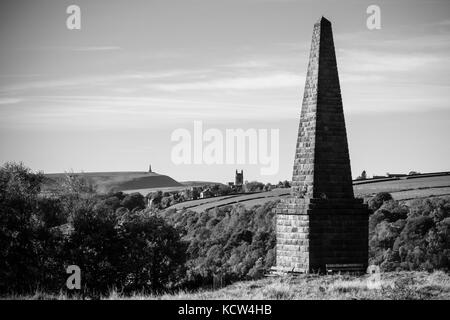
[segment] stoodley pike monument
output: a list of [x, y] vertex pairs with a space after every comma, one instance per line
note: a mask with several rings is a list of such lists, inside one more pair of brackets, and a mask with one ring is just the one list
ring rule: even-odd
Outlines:
[[341, 270], [364, 271], [368, 263], [368, 224], [369, 210], [362, 200], [354, 198], [347, 138], [341, 94], [331, 25], [330, 21], [322, 17], [314, 26], [303, 101], [302, 105], [294, 165], [291, 195], [277, 206], [275, 210], [277, 223], [276, 265], [273, 269], [275, 273], [297, 272], [301, 273], [332, 270]]

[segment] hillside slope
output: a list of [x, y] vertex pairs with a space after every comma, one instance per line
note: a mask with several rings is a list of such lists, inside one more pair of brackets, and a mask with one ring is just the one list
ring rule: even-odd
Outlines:
[[[183, 185], [169, 176], [160, 174], [153, 172], [152, 173], [146, 172], [88, 172], [84, 173], [75, 173], [75, 175], [79, 175], [85, 177], [96, 186], [97, 190], [101, 192], [105, 192], [113, 190], [116, 191], [123, 191], [141, 189], [166, 188], [171, 187], [182, 187]], [[57, 173], [53, 174], [44, 174], [47, 179], [46, 186], [50, 190], [55, 185], [58, 180], [64, 179], [66, 173]]]

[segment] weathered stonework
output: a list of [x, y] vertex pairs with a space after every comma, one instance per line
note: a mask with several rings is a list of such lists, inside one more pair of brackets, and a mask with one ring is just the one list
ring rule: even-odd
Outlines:
[[369, 210], [362, 200], [354, 198], [349, 155], [344, 116], [331, 25], [327, 19], [321, 18], [314, 26], [309, 62], [300, 119], [293, 172], [293, 179], [291, 196], [279, 204], [275, 210], [277, 217], [277, 263], [274, 269], [278, 272], [300, 272], [325, 271], [326, 264], [359, 264], [366, 268], [368, 259], [368, 222]]

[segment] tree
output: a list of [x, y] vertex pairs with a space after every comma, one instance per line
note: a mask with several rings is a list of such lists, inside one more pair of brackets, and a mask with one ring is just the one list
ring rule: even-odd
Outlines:
[[218, 191], [218, 195], [221, 196], [227, 195], [231, 193], [232, 192], [232, 188], [231, 190], [230, 186], [221, 184], [220, 186], [219, 184]]
[[121, 263], [120, 272], [125, 274], [127, 280], [124, 284], [123, 288], [126, 292], [147, 291], [156, 291], [173, 288], [178, 284], [184, 273], [184, 269], [186, 245], [181, 241], [179, 231], [169, 225], [161, 218], [144, 213], [130, 213], [121, 218], [121, 223], [120, 235], [122, 242], [124, 255], [121, 259]]
[[146, 205], [145, 203], [144, 196], [141, 194], [137, 192], [128, 195], [121, 201], [120, 205], [130, 210], [131, 211], [134, 209], [144, 209]]
[[379, 192], [381, 193], [377, 193], [373, 198], [369, 200], [368, 204], [369, 208], [370, 209], [375, 212], [377, 210], [382, 206], [384, 202], [388, 201], [393, 199], [391, 194], [387, 192]]
[[367, 178], [367, 174], [365, 170], [363, 170], [360, 176], [357, 177], [356, 180], [366, 180]]
[[73, 172], [66, 172], [62, 181], [59, 183], [60, 187], [59, 192], [66, 193], [71, 193], [82, 194], [86, 193], [91, 194], [95, 192], [95, 188], [91, 180], [82, 174], [77, 174]]
[[248, 192], [258, 192], [263, 191], [264, 187], [264, 184], [260, 182], [254, 181], [245, 184], [245, 191]]
[[152, 207], [157, 208], [157, 209], [161, 208], [161, 201], [163, 197], [163, 195], [162, 191], [157, 191], [151, 195], [151, 199]]
[[37, 240], [41, 224], [38, 216], [34, 211], [37, 206], [37, 198], [44, 178], [42, 173], [35, 173], [21, 163], [8, 162], [0, 168], [0, 286], [0, 292], [7, 290], [19, 292], [32, 288], [39, 273], [39, 257], [42, 248]]

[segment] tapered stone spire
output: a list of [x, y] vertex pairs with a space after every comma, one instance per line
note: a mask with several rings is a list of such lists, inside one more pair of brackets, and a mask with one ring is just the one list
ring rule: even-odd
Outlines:
[[323, 197], [332, 198], [353, 198], [353, 193], [350, 164], [341, 94], [332, 33], [331, 24], [328, 20], [322, 17], [314, 26], [309, 62], [299, 127], [294, 166], [293, 179], [293, 195], [304, 195], [317, 198]]
[[300, 119], [293, 172], [291, 196], [275, 208], [277, 216], [277, 271], [307, 272], [312, 271], [324, 271], [330, 264], [346, 264], [359, 265], [363, 268], [367, 267], [368, 249], [368, 210], [361, 200], [354, 198], [347, 138], [331, 23], [322, 17], [314, 26], [303, 100]]

